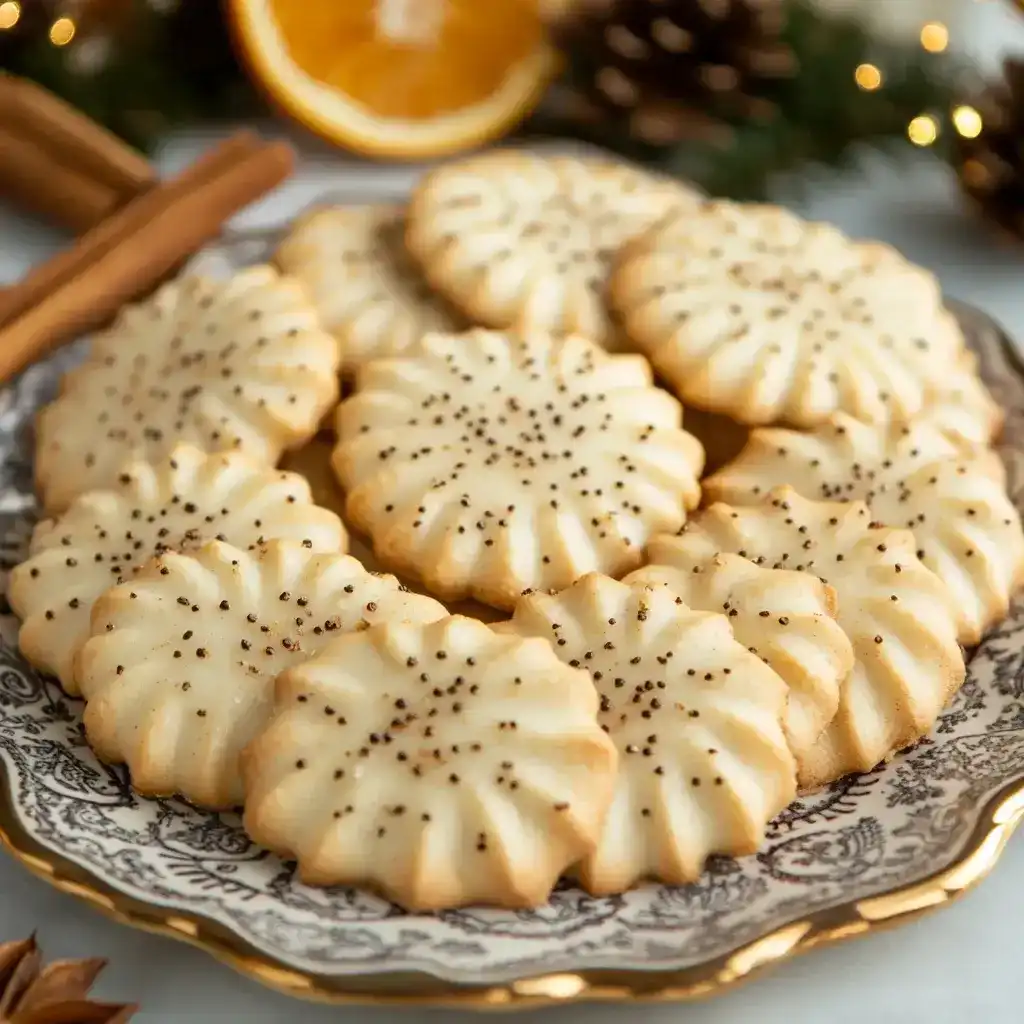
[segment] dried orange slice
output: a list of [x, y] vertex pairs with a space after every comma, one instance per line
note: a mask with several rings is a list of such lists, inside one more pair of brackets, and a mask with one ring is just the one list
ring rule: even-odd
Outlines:
[[463, 150], [502, 135], [534, 107], [558, 64], [548, 40], [536, 0], [301, 0], [230, 0], [231, 18], [245, 58], [261, 84], [279, 104], [311, 130], [362, 154], [407, 159], [428, 158]]

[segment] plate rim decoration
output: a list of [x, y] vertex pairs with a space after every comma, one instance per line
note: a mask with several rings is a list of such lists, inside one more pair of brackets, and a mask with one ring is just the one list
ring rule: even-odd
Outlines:
[[[991, 797], [958, 860], [927, 878], [876, 895], [836, 905], [784, 924], [722, 956], [686, 968], [663, 970], [584, 970], [533, 975], [507, 982], [477, 986], [453, 983], [421, 972], [335, 977], [317, 975], [277, 962], [223, 926], [197, 915], [168, 911], [120, 892], [88, 871], [35, 841], [16, 820], [10, 784], [0, 786], [0, 847], [36, 876], [62, 892], [81, 899], [115, 922], [192, 945], [244, 975], [278, 992], [311, 1001], [340, 1005], [421, 1006], [475, 1010], [524, 1010], [588, 1002], [684, 1002], [715, 996], [811, 950], [896, 927], [951, 903], [981, 882], [993, 869], [1024, 814], [1024, 776]], [[0, 761], [0, 778], [9, 783], [5, 766]]]
[[[493, 982], [456, 980], [418, 969], [325, 973], [287, 963], [210, 915], [166, 905], [156, 891], [148, 900], [102, 878], [97, 871], [44, 844], [28, 824], [32, 819], [18, 800], [20, 765], [0, 743], [0, 848], [58, 890], [78, 897], [117, 922], [188, 943], [251, 978], [285, 994], [327, 1003], [440, 1006], [476, 1010], [515, 1010], [583, 1002], [682, 1001], [715, 995], [805, 952], [904, 923], [953, 901], [982, 880], [995, 866], [1012, 832], [1024, 817], [1024, 762], [1014, 764], [1004, 777], [1009, 779], [974, 809], [966, 822], [970, 834], [947, 832], [948, 845], [931, 850], [936, 859], [959, 847], [951, 863], [923, 877], [802, 913], [779, 924], [758, 921], [761, 932], [687, 966], [590, 967], [537, 973], [528, 965], [524, 974]], [[960, 316], [974, 323], [1000, 358], [1000, 376], [1024, 395], [1024, 361], [1005, 330], [988, 315], [962, 303], [949, 303]], [[226, 237], [199, 256], [196, 267], [204, 270], [206, 258], [226, 258], [230, 267], [264, 258], [279, 229]], [[1007, 411], [1010, 416], [1024, 417], [1024, 401], [1018, 400]]]

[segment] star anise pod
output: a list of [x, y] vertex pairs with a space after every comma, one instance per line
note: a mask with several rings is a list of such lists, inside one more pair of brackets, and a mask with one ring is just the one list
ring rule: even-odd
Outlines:
[[44, 965], [34, 935], [23, 940], [0, 943], [0, 1024], [125, 1024], [137, 1010], [136, 1005], [98, 1003], [90, 1000], [88, 994], [97, 977], [106, 965], [106, 961], [98, 958], [56, 961]]

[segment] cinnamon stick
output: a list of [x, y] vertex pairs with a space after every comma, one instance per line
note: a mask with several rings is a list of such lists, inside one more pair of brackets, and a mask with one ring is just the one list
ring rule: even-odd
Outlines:
[[109, 215], [119, 202], [119, 195], [105, 183], [54, 160], [51, 153], [0, 124], [0, 193], [31, 213], [67, 227], [76, 233], [83, 232]]
[[246, 156], [256, 153], [261, 145], [258, 136], [249, 131], [240, 131], [203, 155], [177, 177], [144, 194], [84, 235], [79, 243], [55, 255], [48, 261], [31, 270], [21, 281], [0, 294], [0, 329], [38, 304], [70, 279], [113, 247], [123, 242], [165, 208]]
[[[253, 143], [244, 137], [226, 144], [173, 181], [149, 191], [87, 234], [71, 250], [30, 274], [21, 293], [21, 311], [0, 332], [0, 380], [7, 378], [59, 344], [107, 322], [121, 305], [149, 291], [193, 252], [215, 236], [233, 213], [281, 182], [293, 169], [294, 152], [286, 143]], [[24, 307], [26, 293], [38, 299], [40, 289], [49, 281], [45, 297]]]
[[108, 130], [59, 98], [31, 81], [4, 74], [0, 80], [0, 120], [40, 139], [55, 151], [66, 154], [68, 159], [121, 194], [133, 195], [154, 182], [155, 176], [152, 166], [144, 156]]

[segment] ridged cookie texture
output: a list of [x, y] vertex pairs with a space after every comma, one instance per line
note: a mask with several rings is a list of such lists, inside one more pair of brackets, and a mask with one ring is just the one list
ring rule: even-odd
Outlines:
[[353, 372], [368, 359], [398, 355], [414, 347], [425, 332], [457, 330], [462, 320], [436, 295], [406, 251], [404, 241], [405, 221], [404, 208], [393, 203], [361, 206], [338, 206], [316, 210], [298, 222], [275, 253], [275, 262], [286, 272], [300, 279], [308, 288], [325, 327], [332, 332], [341, 344], [343, 373]]
[[590, 570], [618, 575], [637, 567], [649, 536], [677, 529], [698, 501], [703, 449], [681, 426], [682, 408], [668, 392], [652, 387], [650, 365], [640, 356], [611, 356], [591, 342], [577, 337], [525, 336], [477, 330], [460, 335], [430, 335], [417, 356], [369, 363], [359, 375], [356, 395], [340, 405], [333, 465], [347, 494], [346, 511], [352, 525], [371, 536], [376, 556], [395, 571], [420, 579], [431, 592], [449, 601], [470, 597], [509, 609], [523, 590], [562, 587]]
[[245, 752], [246, 830], [259, 842], [297, 861], [301, 879], [314, 885], [367, 884], [410, 910], [433, 910], [470, 904], [527, 907], [543, 904], [561, 872], [595, 845], [614, 787], [617, 751], [597, 725], [598, 697], [587, 673], [564, 666], [546, 641], [498, 635], [476, 620], [455, 615], [426, 625], [403, 623], [394, 615], [384, 624], [334, 640], [315, 658], [278, 678], [274, 719]]
[[811, 574], [763, 567], [735, 554], [720, 554], [695, 564], [678, 537], [664, 536], [653, 539], [647, 550], [652, 563], [626, 577], [624, 583], [667, 587], [693, 609], [725, 614], [738, 641], [768, 664], [787, 684], [788, 695], [783, 723], [789, 747], [801, 764], [838, 711], [841, 685], [855, 663], [852, 645], [835, 618], [837, 607], [836, 591]]
[[87, 740], [103, 761], [128, 764], [135, 789], [146, 795], [181, 795], [200, 806], [222, 809], [240, 805], [243, 796], [238, 758], [242, 749], [264, 725], [272, 710], [274, 680], [278, 673], [311, 657], [333, 636], [383, 621], [429, 621], [446, 615], [444, 607], [429, 598], [405, 592], [392, 577], [369, 574], [356, 559], [337, 553], [317, 553], [294, 541], [272, 541], [252, 553], [215, 540], [189, 555], [167, 553], [148, 563], [133, 579], [107, 592], [95, 603], [91, 636], [78, 655], [77, 676], [87, 703], [84, 716]]
[[951, 592], [960, 617], [959, 638], [962, 644], [975, 645], [988, 627], [1007, 615], [1012, 597], [1024, 582], [1024, 538], [1019, 515], [1004, 490], [1002, 463], [991, 449], [954, 442], [937, 423], [925, 420], [887, 429], [869, 426], [841, 415], [810, 433], [768, 428], [753, 431], [741, 456], [704, 482], [707, 498], [741, 505], [756, 502], [782, 479], [807, 498], [831, 500], [862, 500], [870, 507], [872, 519], [889, 526], [911, 529], [917, 542], [917, 556], [942, 579]]
[[316, 313], [299, 282], [281, 277], [271, 267], [259, 266], [241, 271], [223, 282], [185, 276], [166, 285], [141, 304], [125, 307], [110, 328], [94, 336], [86, 362], [63, 376], [59, 398], [42, 410], [37, 422], [35, 475], [40, 498], [49, 514], [61, 511], [80, 493], [115, 484], [126, 458], [160, 459], [180, 440], [207, 451], [237, 450], [267, 464], [275, 463], [284, 449], [310, 437], [337, 397], [338, 343], [320, 328]]
[[428, 175], [414, 193], [410, 207], [406, 244], [433, 285], [476, 322], [492, 327], [584, 335], [608, 347], [617, 347], [620, 335], [605, 309], [604, 292], [610, 265], [619, 248], [674, 210], [692, 208], [700, 197], [681, 183], [657, 178], [621, 163], [598, 159], [502, 151], [450, 163]]
[[76, 498], [61, 516], [40, 522], [33, 532], [28, 558], [11, 572], [7, 597], [20, 620], [19, 649], [31, 664], [56, 676], [70, 695], [80, 692], [74, 673], [74, 658], [90, 633], [90, 615], [94, 602], [106, 590], [132, 577], [147, 560], [164, 552], [193, 550], [214, 538], [249, 550], [269, 539], [291, 539], [314, 551], [344, 551], [348, 538], [337, 514], [313, 504], [309, 486], [301, 476], [272, 469], [237, 453], [207, 453], [182, 443], [156, 463], [141, 461], [127, 464], [112, 489], [91, 491]]
[[598, 846], [573, 869], [586, 890], [599, 895], [620, 892], [647, 878], [680, 885], [696, 880], [710, 854], [742, 855], [754, 852], [761, 843], [767, 822], [795, 796], [795, 766], [781, 726], [788, 692], [780, 677], [735, 639], [725, 616], [690, 609], [668, 588], [623, 583], [592, 573], [559, 593], [529, 595], [520, 601], [510, 622], [500, 629], [549, 640], [564, 663], [589, 670], [600, 695], [600, 723], [619, 749], [620, 763], [614, 798]]
[[766, 567], [811, 573], [833, 588], [838, 602], [837, 621], [852, 643], [856, 662], [841, 685], [839, 712], [800, 765], [800, 786], [808, 789], [852, 771], [867, 770], [926, 733], [965, 677], [964, 657], [957, 641], [958, 613], [950, 591], [916, 556], [917, 545], [910, 531], [878, 526], [863, 502], [821, 502], [805, 499], [790, 487], [781, 487], [770, 493], [761, 504], [743, 507], [716, 503], [685, 526], [675, 547], [676, 564], [684, 568], [686, 557], [697, 567], [719, 553], [738, 554]]
[[868, 421], [881, 422], [915, 413], [926, 403], [928, 391], [962, 357], [963, 338], [954, 316], [944, 308], [936, 279], [884, 245], [852, 241], [830, 225], [810, 223], [776, 207], [713, 202], [669, 219], [630, 246], [618, 264], [610, 288], [611, 303], [629, 339], [650, 357], [657, 370], [684, 401], [751, 425], [781, 422], [800, 427], [812, 426], [838, 410]]
[[958, 364], [945, 370], [939, 380], [928, 389], [924, 406], [912, 419], [927, 420], [952, 438], [976, 444], [988, 444], [996, 440], [1002, 430], [1006, 414], [979, 376], [977, 370], [977, 357], [973, 351], [965, 350]]

